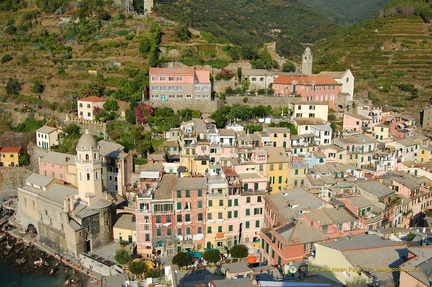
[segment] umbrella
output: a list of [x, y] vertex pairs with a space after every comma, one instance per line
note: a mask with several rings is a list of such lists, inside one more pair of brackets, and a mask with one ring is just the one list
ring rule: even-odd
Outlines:
[[255, 263], [257, 261], [257, 257], [253, 256], [249, 256], [247, 259], [247, 262], [250, 263]]

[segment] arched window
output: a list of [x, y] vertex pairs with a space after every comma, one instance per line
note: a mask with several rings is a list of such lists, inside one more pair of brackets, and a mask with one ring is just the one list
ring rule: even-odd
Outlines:
[[98, 178], [98, 173], [96, 171], [95, 176], [96, 181]]
[[86, 157], [86, 160], [89, 160], [89, 155], [87, 153], [85, 157]]
[[90, 180], [90, 173], [87, 173], [87, 180]]
[[96, 153], [94, 153], [94, 159], [96, 159]]

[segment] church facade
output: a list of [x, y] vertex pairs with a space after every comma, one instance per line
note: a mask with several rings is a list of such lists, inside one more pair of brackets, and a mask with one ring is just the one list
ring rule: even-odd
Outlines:
[[59, 253], [76, 257], [81, 253], [85, 253], [112, 241], [112, 229], [116, 207], [123, 199], [114, 199], [111, 194], [104, 191], [102, 183], [100, 147], [92, 135], [85, 133], [80, 139], [77, 145], [77, 154], [75, 159], [77, 178], [77, 185], [75, 186], [60, 180], [34, 173], [27, 178], [24, 186], [18, 189], [18, 211], [16, 217], [20, 223], [22, 229], [30, 232], [37, 233], [37, 238], [41, 243], [51, 247]]

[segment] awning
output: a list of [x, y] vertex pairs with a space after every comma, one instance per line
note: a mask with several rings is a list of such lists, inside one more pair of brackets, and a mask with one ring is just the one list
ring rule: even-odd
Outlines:
[[140, 178], [154, 179], [158, 179], [159, 177], [159, 172], [151, 171], [144, 171], [140, 173]]

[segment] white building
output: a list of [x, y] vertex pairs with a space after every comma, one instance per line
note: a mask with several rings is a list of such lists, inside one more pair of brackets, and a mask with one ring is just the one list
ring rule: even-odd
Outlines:
[[60, 133], [62, 129], [60, 128], [51, 127], [47, 126], [44, 126], [36, 130], [36, 142], [37, 146], [48, 150], [51, 146], [58, 145], [59, 143], [59, 133]]
[[336, 81], [342, 85], [341, 93], [345, 93], [349, 94], [349, 100], [352, 101], [354, 96], [354, 89], [355, 79], [351, 71], [349, 69], [343, 72], [325, 71], [320, 72], [317, 76], [327, 77], [331, 77]]
[[78, 109], [78, 116], [80, 119], [93, 120], [94, 120], [94, 109], [97, 108], [103, 109], [103, 105], [105, 102], [105, 100], [99, 97], [93, 96], [92, 96], [77, 101]]

